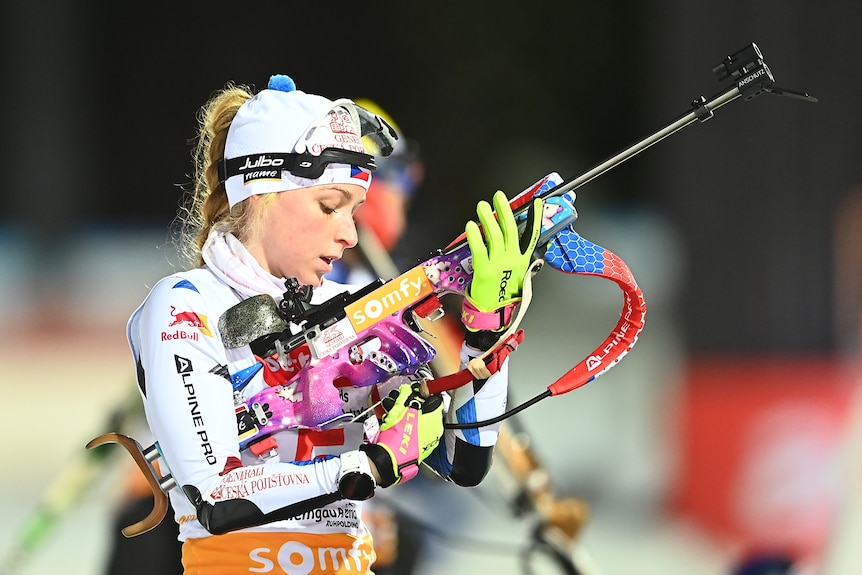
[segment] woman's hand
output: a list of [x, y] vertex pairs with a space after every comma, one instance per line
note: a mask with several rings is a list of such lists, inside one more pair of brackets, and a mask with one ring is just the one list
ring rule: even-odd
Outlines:
[[502, 331], [509, 325], [514, 307], [521, 299], [524, 278], [530, 265], [541, 231], [542, 199], [535, 199], [529, 209], [526, 226], [523, 235], [519, 235], [517, 223], [504, 193], [498, 190], [493, 197], [496, 214], [496, 219], [487, 201], [480, 201], [476, 208], [481, 227], [474, 221], [467, 222], [465, 232], [472, 256], [473, 278], [467, 289], [461, 320], [469, 331]]

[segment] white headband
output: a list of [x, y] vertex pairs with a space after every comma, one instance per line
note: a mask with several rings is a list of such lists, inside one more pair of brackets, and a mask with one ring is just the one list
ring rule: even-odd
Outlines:
[[327, 163], [320, 176], [315, 178], [297, 176], [285, 167], [284, 155], [306, 152], [318, 157], [325, 148], [333, 148], [367, 155], [362, 143], [360, 120], [354, 104], [349, 100], [332, 101], [326, 98], [296, 90], [292, 80], [285, 76], [273, 76], [268, 88], [261, 91], [240, 107], [229, 128], [225, 146], [225, 161], [242, 157], [240, 167], [225, 174], [224, 180], [230, 208], [253, 195], [284, 191], [324, 184], [358, 184], [367, 190], [371, 180], [371, 169], [345, 163]]

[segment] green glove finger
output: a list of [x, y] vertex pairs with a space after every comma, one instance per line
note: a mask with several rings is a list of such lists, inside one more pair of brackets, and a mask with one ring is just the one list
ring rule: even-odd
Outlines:
[[[482, 231], [487, 247], [487, 251], [489, 255], [499, 251], [506, 252], [506, 244], [504, 236], [499, 224], [488, 202], [482, 201], [477, 206], [477, 214], [482, 227]], [[495, 204], [497, 203], [496, 196], [502, 192], [498, 192], [495, 196]]]
[[517, 223], [505, 194], [498, 191], [494, 196], [493, 201], [496, 208], [496, 219], [487, 202], [478, 202], [477, 214], [482, 226], [481, 230], [475, 222], [468, 222], [465, 228], [467, 240], [473, 259], [473, 277], [466, 294], [471, 304], [481, 312], [491, 312], [520, 300], [524, 276], [528, 269], [541, 232], [542, 199], [535, 199], [530, 207], [524, 232], [519, 234]]
[[381, 424], [380, 431], [384, 431], [390, 428], [401, 420], [405, 416], [407, 409], [407, 403], [413, 392], [411, 386], [406, 384], [399, 387], [397, 399], [391, 409], [387, 411]]
[[468, 244], [472, 257], [474, 270], [478, 262], [480, 268], [487, 266], [488, 256], [488, 252], [482, 232], [476, 222], [472, 221], [468, 221], [465, 227], [465, 231]]
[[493, 200], [497, 217], [497, 227], [501, 228], [504, 246], [507, 251], [513, 249], [519, 242], [519, 235], [516, 221], [514, 217], [507, 196], [501, 191], [497, 191], [494, 196]]

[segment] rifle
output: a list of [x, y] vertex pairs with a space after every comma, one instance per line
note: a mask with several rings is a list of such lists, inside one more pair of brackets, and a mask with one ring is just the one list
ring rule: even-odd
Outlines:
[[[322, 398], [313, 414], [300, 405], [266, 396], [255, 396], [246, 403], [240, 445], [257, 453], [267, 449], [267, 438], [278, 429], [299, 423], [323, 426], [343, 416], [338, 388], [380, 384], [395, 375], [427, 376], [426, 365], [435, 358], [435, 350], [421, 336], [421, 319], [434, 322], [444, 314], [440, 297], [455, 294], [463, 296], [472, 276], [471, 256], [463, 233], [432, 257], [389, 281], [378, 280], [353, 293], [345, 292], [319, 305], [310, 305], [311, 288], [288, 279], [283, 299], [278, 303], [269, 295], [253, 296], [225, 312], [219, 320], [219, 330], [228, 349], [247, 346], [273, 369], [267, 382], [290, 393], [303, 392]], [[531, 278], [546, 263], [564, 273], [599, 277], [616, 282], [623, 292], [623, 305], [617, 325], [599, 346], [535, 397], [494, 419], [469, 425], [477, 427], [500, 421], [548, 397], [565, 394], [597, 378], [615, 365], [633, 348], [644, 326], [646, 306], [642, 292], [625, 262], [617, 255], [581, 237], [572, 226], [577, 217], [574, 191], [617, 165], [695, 121], [704, 122], [712, 117], [714, 110], [742, 96], [746, 101], [766, 92], [816, 102], [809, 94], [777, 87], [758, 47], [754, 43], [727, 57], [713, 71], [720, 81], [733, 78], [734, 84], [708, 100], [702, 96], [692, 101], [690, 110], [661, 129], [567, 183], [556, 173], [549, 174], [510, 200], [510, 205], [522, 228], [531, 199], [540, 198], [548, 210], [534, 260], [524, 279], [523, 298], [511, 326], [488, 351], [459, 372], [425, 380], [422, 391], [428, 395], [454, 389], [476, 378], [489, 377], [519, 345], [525, 334], [517, 328], [532, 298]], [[152, 514], [122, 533], [132, 536], [157, 526], [166, 491], [174, 484], [170, 474], [160, 475], [152, 464], [160, 456], [157, 443], [144, 450], [134, 439], [108, 433], [87, 443], [88, 448], [110, 442], [123, 444], [147, 476], [157, 501]], [[280, 405], [278, 417], [266, 410]]]

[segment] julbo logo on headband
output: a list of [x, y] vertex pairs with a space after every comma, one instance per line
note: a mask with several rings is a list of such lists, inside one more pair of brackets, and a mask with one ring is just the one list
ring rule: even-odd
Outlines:
[[279, 178], [282, 167], [284, 164], [284, 159], [280, 158], [272, 158], [262, 153], [253, 160], [251, 155], [245, 158], [245, 162], [237, 171], [243, 175], [243, 179], [244, 183], [259, 179], [272, 179]]
[[245, 158], [245, 162], [239, 169], [240, 172], [257, 168], [276, 167], [280, 167], [284, 165], [284, 160], [280, 158], [271, 158], [264, 154], [260, 155], [254, 160], [249, 156]]

